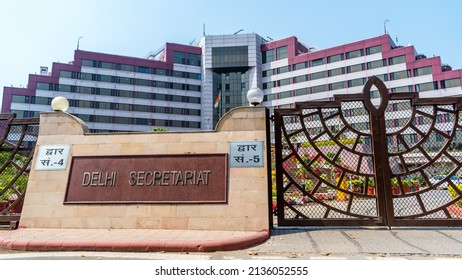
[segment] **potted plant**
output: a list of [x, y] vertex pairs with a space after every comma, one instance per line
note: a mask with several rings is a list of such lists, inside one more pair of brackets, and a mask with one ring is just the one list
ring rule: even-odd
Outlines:
[[370, 178], [368, 179], [368, 183], [367, 194], [370, 195], [374, 195], [375, 193], [375, 183], [374, 179]]
[[398, 187], [398, 182], [396, 177], [393, 177], [391, 180], [391, 185], [392, 193], [393, 195], [397, 195], [401, 192], [400, 191]]
[[412, 182], [412, 186], [411, 191], [414, 192], [419, 191], [420, 187], [420, 183], [418, 179], [413, 179]]
[[313, 188], [313, 180], [311, 179], [308, 179], [304, 180], [302, 184], [305, 190], [309, 192], [311, 192], [311, 191]]
[[406, 179], [404, 179], [403, 181], [402, 179], [403, 190], [404, 188], [404, 193], [408, 193], [412, 191], [411, 190], [410, 180]]

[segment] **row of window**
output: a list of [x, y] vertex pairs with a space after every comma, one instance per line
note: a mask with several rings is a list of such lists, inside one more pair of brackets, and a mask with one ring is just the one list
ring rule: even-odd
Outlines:
[[174, 51], [174, 56], [173, 54], [174, 62], [174, 63], [187, 65], [196, 66], [201, 66], [201, 55], [182, 52], [178, 51]]
[[[182, 78], [185, 78], [197, 80], [201, 80], [201, 75], [200, 73], [196, 73], [180, 71], [173, 70], [159, 69], [154, 69], [153, 73], [152, 74]], [[67, 78], [77, 79], [81, 79], [82, 72], [69, 71], [61, 70], [60, 73], [60, 77]], [[89, 75], [88, 72], [87, 75]]]
[[278, 47], [278, 48], [262, 52], [262, 63], [268, 63], [277, 60], [288, 58], [288, 46], [281, 46], [283, 47]]
[[[326, 71], [322, 71], [314, 73], [308, 75], [310, 80], [312, 80], [340, 75], [347, 73], [352, 73], [367, 70], [383, 67], [387, 66], [386, 59], [380, 60], [343, 67], [332, 69]], [[280, 74], [285, 73], [291, 71], [291, 65], [278, 68], [268, 70], [262, 72], [262, 77], [268, 77], [274, 74]], [[432, 70], [431, 65], [426, 67], [418, 68], [413, 69], [414, 76], [419, 76], [431, 74]], [[412, 71], [410, 70], [405, 70], [405, 71], [397, 72], [391, 76], [391, 79], [398, 79], [408, 77], [410, 77], [411, 72], [407, 73], [406, 71]], [[303, 79], [308, 80], [308, 77], [304, 78], [302, 77], [307, 75], [302, 75], [302, 76], [295, 77], [294, 83], [304, 81]], [[300, 64], [292, 65], [292, 69], [296, 70], [295, 66]], [[388, 60], [395, 59], [399, 57], [397, 57], [391, 58]], [[393, 65], [393, 62], [390, 62], [389, 65]], [[404, 56], [401, 57], [404, 59]]]
[[[158, 126], [166, 127], [191, 128], [201, 129], [201, 122], [184, 121], [155, 119], [135, 118], [95, 115], [77, 114], [73, 114], [77, 117], [81, 119], [86, 122], [116, 124], [141, 125], [146, 125], [155, 127]], [[14, 113], [18, 116], [22, 116], [24, 118], [39, 117], [40, 112], [36, 111], [32, 111], [12, 110], [12, 113]]]
[[[366, 78], [359, 78], [351, 80], [344, 81], [316, 86], [276, 93], [274, 94], [268, 94], [264, 96], [264, 101], [270, 101], [278, 99], [317, 93], [353, 87], [362, 86], [366, 83]], [[438, 90], [438, 81], [418, 84], [414, 86], [411, 85], [393, 88], [390, 88], [390, 93], [409, 92], [415, 91], [420, 92], [434, 90]], [[440, 81], [441, 87], [439, 88], [443, 89], [453, 87], [457, 87], [461, 86], [460, 78], [455, 78], [457, 79], [452, 79]], [[273, 82], [278, 86], [286, 85], [279, 82], [286, 81], [286, 79]], [[383, 75], [377, 76], [384, 81], [387, 81], [387, 74]], [[371, 92], [372, 98], [378, 98], [377, 91]], [[269, 88], [264, 86], [268, 84], [268, 83], [263, 83], [263, 89]]]
[[[366, 50], [364, 53], [364, 49], [361, 49], [329, 56], [322, 58], [312, 60], [293, 65], [294, 71], [305, 68], [318, 66], [323, 64], [336, 62], [354, 58], [364, 56], [364, 54], [369, 55], [382, 52], [382, 49], [380, 45], [371, 47], [365, 49]], [[275, 54], [274, 50], [262, 51], [262, 63], [268, 63], [275, 60], [283, 59], [288, 57], [287, 52], [287, 45], [282, 47], [276, 48], [276, 56], [273, 55]], [[389, 58], [389, 65], [397, 64], [402, 58], [397, 59], [393, 58]]]
[[[200, 116], [201, 111], [197, 109], [193, 109], [170, 107], [155, 106], [143, 105], [132, 104], [118, 103], [95, 101], [77, 100], [71, 99], [69, 101], [70, 107], [83, 108], [93, 108], [98, 109], [117, 110], [124, 111], [145, 112], [156, 113], [171, 114], [184, 115], [195, 116]], [[52, 98], [35, 96], [29, 97], [30, 96], [12, 95], [12, 103], [31, 104], [35, 104], [50, 105]]]
[[[162, 75], [172, 76], [175, 71], [171, 71], [166, 69], [154, 68], [144, 66], [116, 63], [111, 62], [101, 61], [82, 59], [82, 66], [98, 68], [116, 70], [120, 70], [124, 71], [133, 72]], [[201, 55], [197, 54], [186, 53], [177, 51], [174, 51], [174, 63], [195, 66], [201, 66]]]
[[178, 83], [160, 81], [141, 79], [137, 79], [124, 77], [104, 75], [76, 72], [77, 76], [72, 77], [74, 72], [64, 71], [60, 71], [60, 77], [71, 78], [86, 80], [96, 81], [121, 84], [134, 85], [153, 87], [165, 88], [182, 90], [197, 91], [201, 91], [201, 87], [199, 85], [195, 85]]
[[57, 91], [74, 93], [91, 94], [96, 95], [113, 96], [130, 98], [141, 99], [168, 101], [199, 104], [201, 103], [201, 98], [199, 97], [184, 96], [154, 93], [134, 91], [119, 90], [111, 89], [90, 87], [78, 86], [65, 85], [59, 84], [45, 83], [37, 82], [36, 87], [38, 90]]

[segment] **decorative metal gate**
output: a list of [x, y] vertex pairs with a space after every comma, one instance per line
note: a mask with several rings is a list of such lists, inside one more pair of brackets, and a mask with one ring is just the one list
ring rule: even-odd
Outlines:
[[396, 226], [462, 226], [462, 122], [461, 118], [462, 98], [420, 98], [417, 92], [390, 94], [382, 81], [372, 76], [365, 85], [362, 94], [334, 96], [334, 100], [300, 103], [293, 109], [275, 109], [275, 141], [277, 212], [278, 226], [318, 226], [322, 225], [341, 226], [375, 225]]
[[39, 122], [39, 118], [25, 119], [15, 119], [13, 114], [0, 114], [0, 224], [9, 224], [13, 226], [19, 221], [21, 211], [28, 179], [29, 172], [34, 150], [38, 135]]

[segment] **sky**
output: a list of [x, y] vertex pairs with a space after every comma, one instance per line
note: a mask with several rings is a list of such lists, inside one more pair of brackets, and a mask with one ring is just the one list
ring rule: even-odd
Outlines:
[[183, 44], [196, 44], [203, 36], [205, 27], [205, 35], [232, 34], [242, 29], [241, 33], [256, 33], [265, 38], [280, 39], [294, 35], [307, 46], [323, 49], [382, 35], [385, 28], [398, 45], [414, 45], [418, 53], [423, 53], [428, 57], [441, 56], [442, 62], [450, 65], [455, 69], [462, 69], [462, 57], [460, 49], [462, 45], [462, 1], [456, 0], [423, 1], [407, 0], [368, 1], [360, 0], [326, 0], [322, 1], [304, 0], [227, 0], [90, 0], [0, 0], [0, 96], [4, 86], [26, 87], [29, 74], [39, 73], [41, 65], [51, 68], [53, 62], [71, 62], [78, 42], [81, 50], [138, 57], [146, 57], [148, 53], [159, 49], [167, 42]]

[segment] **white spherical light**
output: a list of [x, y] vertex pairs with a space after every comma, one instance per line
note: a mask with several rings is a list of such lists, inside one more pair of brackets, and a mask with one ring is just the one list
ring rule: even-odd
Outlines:
[[263, 101], [264, 95], [263, 91], [259, 88], [252, 88], [248, 91], [247, 96], [247, 98], [250, 104], [254, 105], [255, 106], [259, 104]]
[[67, 99], [65, 97], [61, 96], [58, 96], [54, 98], [51, 103], [51, 108], [55, 111], [61, 111], [65, 112], [68, 108], [69, 107], [69, 103]]

